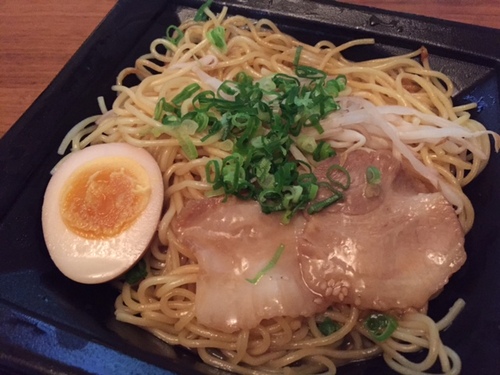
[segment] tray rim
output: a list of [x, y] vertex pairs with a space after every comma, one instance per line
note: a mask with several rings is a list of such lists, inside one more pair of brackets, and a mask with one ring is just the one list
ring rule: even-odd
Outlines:
[[[100, 34], [108, 27], [113, 17], [117, 17], [124, 7], [134, 0], [119, 0], [99, 25], [91, 34], [49, 85], [40, 95], [28, 109], [0, 140], [0, 162], [15, 144], [20, 130], [30, 125], [30, 118], [43, 108], [44, 102], [57, 93], [65, 79], [69, 79], [71, 71], [78, 65], [78, 59], [88, 54], [93, 45], [100, 40]], [[327, 3], [328, 7], [334, 9], [348, 9], [366, 16], [376, 15], [382, 17], [392, 17], [416, 22], [426, 27], [440, 28], [444, 26], [449, 30], [458, 30], [464, 32], [476, 31], [487, 39], [496, 38], [495, 44], [500, 47], [500, 29], [495, 29], [433, 18], [424, 16], [388, 11], [376, 8], [344, 3]], [[437, 48], [443, 48], [459, 52], [464, 55], [470, 55], [484, 59], [491, 62], [494, 69], [500, 72], [500, 48], [490, 48], [486, 51], [479, 51], [465, 50], [460, 45], [446, 46], [436, 42], [433, 46]], [[288, 0], [284, 0], [275, 3], [262, 1], [248, 2], [250, 6], [241, 2], [217, 1], [213, 4], [219, 7], [226, 5], [230, 6], [233, 13], [237, 13], [239, 8], [249, 12], [261, 3], [272, 4], [267, 10], [278, 17], [291, 18], [298, 17], [289, 13], [276, 11], [273, 7], [283, 3], [296, 3]], [[196, 8], [204, 2], [200, 0], [174, 0], [172, 6], [187, 6]], [[4, 218], [15, 203], [15, 199], [9, 201], [9, 205], [0, 210], [0, 225], [2, 225]], [[0, 298], [0, 307], [7, 306], [13, 311], [23, 314], [21, 309], [16, 310], [16, 306]], [[380, 35], [407, 40], [402, 36], [382, 30]], [[0, 355], [0, 370], [4, 365], [13, 364], [12, 359], [2, 363], [6, 359]], [[366, 26], [358, 26], [359, 31], [373, 34], [373, 30]], [[16, 186], [11, 189], [19, 194], [24, 187]], [[351, 28], [354, 26], [344, 23], [335, 27]], [[3, 167], [0, 167], [0, 180], [2, 180]], [[29, 180], [30, 172], [28, 170], [25, 181]], [[325, 1], [313, 1], [324, 5]], [[317, 22], [314, 20], [307, 20], [311, 22]], [[0, 190], [3, 196], [4, 191]], [[53, 365], [57, 368], [57, 363]], [[165, 373], [170, 373], [165, 369]]]

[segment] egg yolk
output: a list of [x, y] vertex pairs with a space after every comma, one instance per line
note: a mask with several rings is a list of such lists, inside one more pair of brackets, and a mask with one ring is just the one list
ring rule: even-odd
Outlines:
[[143, 167], [133, 160], [121, 157], [105, 157], [93, 161], [79, 168], [70, 176], [63, 189], [61, 205], [61, 214], [63, 222], [73, 232], [85, 238], [94, 239], [102, 239], [116, 236], [130, 227], [146, 207], [150, 199], [151, 189], [149, 178]]

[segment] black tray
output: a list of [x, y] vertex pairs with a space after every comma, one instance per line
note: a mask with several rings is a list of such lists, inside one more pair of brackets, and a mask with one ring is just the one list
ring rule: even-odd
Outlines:
[[[98, 112], [96, 97], [103, 95], [110, 104], [113, 97], [110, 87], [120, 69], [132, 65], [136, 58], [147, 51], [151, 40], [164, 34], [166, 27], [192, 14], [202, 4], [201, 0], [155, 1], [121, 0], [42, 95], [0, 141], [0, 373], [85, 374], [222, 374], [219, 370], [210, 369], [185, 350], [168, 346], [137, 328], [113, 320], [113, 304], [116, 293], [109, 285], [82, 286], [64, 278], [51, 262], [44, 244], [40, 222], [41, 205], [50, 170], [59, 158], [55, 150], [70, 127], [83, 118]], [[285, 31], [308, 43], [327, 38], [338, 43], [349, 39], [372, 36], [376, 38], [378, 45], [357, 48], [347, 53], [348, 58], [361, 59], [406, 52], [425, 45], [430, 53], [432, 66], [450, 75], [456, 84], [456, 104], [476, 100], [480, 104], [473, 116], [493, 130], [500, 132], [500, 30], [496, 30], [348, 5], [340, 5], [332, 1], [258, 0], [236, 0], [232, 2], [215, 2], [213, 7], [217, 12], [223, 4], [228, 4], [231, 12], [255, 18], [269, 17]], [[482, 175], [466, 189], [476, 208], [476, 224], [465, 240], [469, 258], [466, 264], [453, 278], [442, 294], [430, 304], [430, 315], [439, 320], [458, 297], [464, 298], [468, 305], [451, 327], [442, 334], [443, 340], [461, 355], [464, 374], [497, 374], [500, 367], [500, 282], [496, 268], [500, 266], [500, 200], [495, 198], [500, 192], [500, 156], [494, 155]], [[377, 359], [340, 368], [339, 374], [369, 374], [390, 373], [382, 359]]]

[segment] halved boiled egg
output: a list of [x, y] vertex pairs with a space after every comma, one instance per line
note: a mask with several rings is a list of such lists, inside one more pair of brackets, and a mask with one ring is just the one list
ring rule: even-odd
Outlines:
[[135, 264], [144, 252], [157, 228], [162, 208], [163, 198], [163, 179], [158, 165], [152, 156], [145, 150], [123, 143], [112, 143], [91, 146], [71, 154], [58, 166], [46, 189], [42, 210], [42, 223], [44, 238], [52, 260], [64, 275], [78, 282], [92, 284], [108, 281], [122, 274]]

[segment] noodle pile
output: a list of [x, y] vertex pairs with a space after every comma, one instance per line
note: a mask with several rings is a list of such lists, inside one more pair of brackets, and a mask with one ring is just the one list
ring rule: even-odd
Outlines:
[[[205, 198], [212, 188], [205, 175], [205, 164], [214, 157], [219, 160], [231, 154], [231, 145], [214, 137], [201, 141], [204, 134], [191, 133], [190, 137], [200, 156], [192, 161], [187, 158], [177, 138], [163, 131], [164, 126], [153, 117], [160, 97], [168, 102], [190, 84], [197, 83], [204, 90], [216, 90], [222, 81], [231, 80], [242, 70], [256, 79], [275, 73], [294, 75], [293, 62], [298, 47], [302, 45], [301, 64], [317, 68], [334, 77], [341, 74], [347, 76], [347, 88], [338, 99], [341, 111], [323, 122], [324, 134], [306, 130], [318, 140], [327, 140], [337, 151], [351, 151], [359, 148], [392, 150], [394, 155], [412, 167], [443, 193], [454, 206], [465, 233], [471, 228], [474, 218], [473, 207], [461, 190], [485, 167], [490, 151], [488, 133], [482, 125], [471, 119], [468, 112], [474, 105], [452, 106], [453, 83], [446, 75], [430, 69], [427, 51], [423, 48], [405, 55], [353, 63], [340, 54], [346, 49], [373, 43], [370, 39], [356, 40], [337, 46], [326, 40], [309, 46], [281, 32], [271, 21], [264, 19], [256, 22], [241, 16], [227, 17], [225, 7], [218, 16], [207, 8], [205, 12], [209, 19], [205, 22], [185, 21], [174, 33], [184, 33], [177, 46], [169, 37], [152, 41], [150, 53], [138, 59], [135, 66], [122, 71], [114, 88], [118, 95], [109, 112], [101, 100], [102, 115], [89, 118], [77, 125], [68, 135], [61, 147], [62, 152], [70, 145], [73, 151], [94, 143], [125, 142], [147, 149], [156, 159], [163, 173], [165, 185], [165, 209], [155, 237], [145, 257], [148, 276], [135, 287], [124, 282], [115, 304], [117, 320], [142, 327], [169, 344], [185, 346], [196, 351], [203, 361], [213, 366], [240, 374], [278, 374], [335, 373], [338, 366], [356, 360], [366, 359], [381, 354], [390, 367], [403, 374], [421, 374], [438, 362], [443, 373], [458, 374], [461, 366], [458, 356], [440, 341], [439, 331], [447, 327], [465, 304], [460, 299], [442, 321], [436, 323], [423, 312], [411, 311], [398, 316], [398, 329], [384, 342], [373, 341], [361, 321], [368, 313], [347, 305], [334, 306], [319, 317], [303, 318], [279, 317], [264, 321], [254, 329], [232, 333], [219, 332], [198, 324], [194, 312], [194, 305], [199, 268], [196, 261], [180, 244], [170, 228], [172, 220], [189, 200]], [[224, 27], [227, 52], [222, 52], [207, 40], [207, 32], [219, 26]], [[327, 317], [340, 324], [340, 329], [325, 337], [318, 328], [318, 321]], [[423, 350], [428, 354], [422, 362], [412, 363], [404, 354]], [[138, 85], [128, 88], [123, 82], [131, 74], [141, 79]], [[297, 150], [292, 150], [295, 159], [309, 161], [309, 157]], [[187, 112], [192, 104], [187, 99], [182, 105], [181, 112]], [[368, 120], [376, 125], [369, 128], [361, 126]]]

